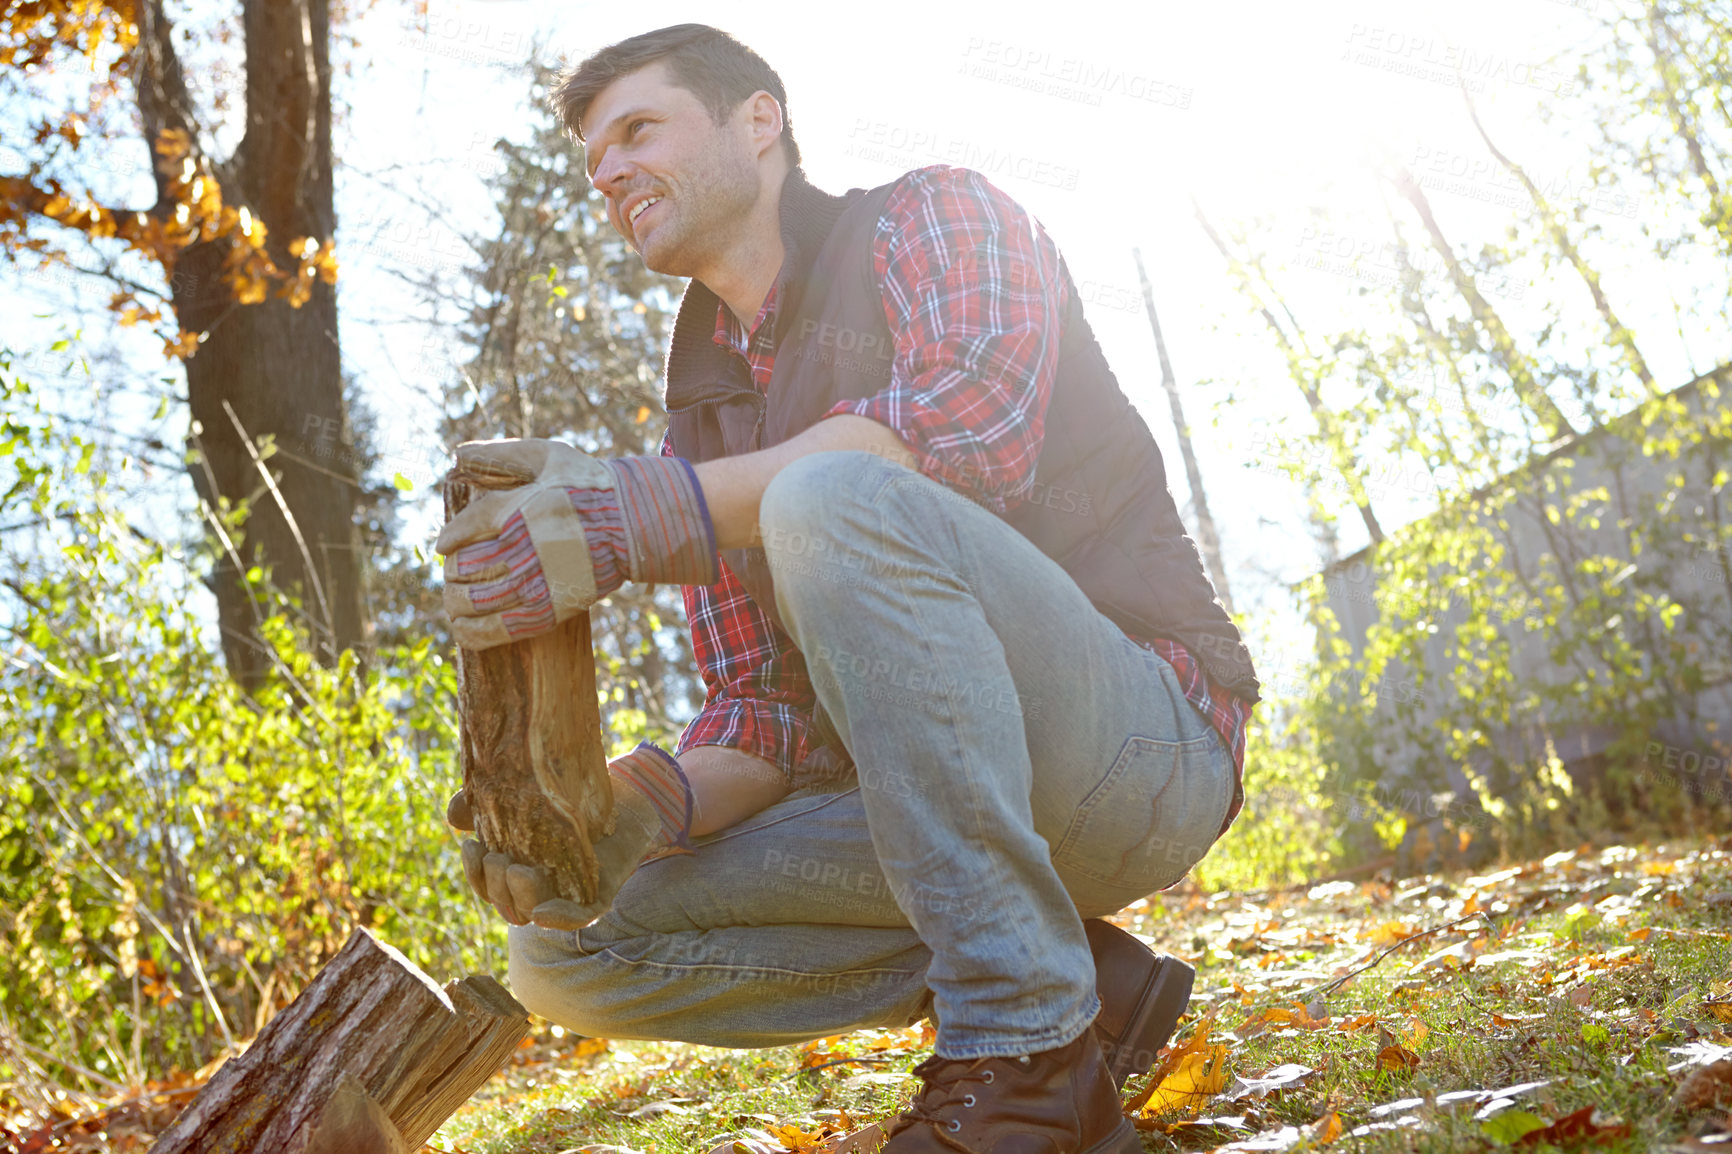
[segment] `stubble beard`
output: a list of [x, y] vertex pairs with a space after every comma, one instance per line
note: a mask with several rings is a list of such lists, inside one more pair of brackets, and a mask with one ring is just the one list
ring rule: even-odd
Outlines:
[[732, 235], [743, 223], [760, 196], [758, 172], [750, 158], [731, 146], [724, 132], [717, 131], [709, 147], [692, 162], [685, 180], [679, 182], [680, 194], [667, 205], [673, 210], [651, 233], [640, 254], [646, 266], [654, 272], [685, 277], [698, 276], [721, 258]]

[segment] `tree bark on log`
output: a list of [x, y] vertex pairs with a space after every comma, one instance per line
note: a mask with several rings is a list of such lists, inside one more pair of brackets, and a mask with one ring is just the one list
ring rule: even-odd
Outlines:
[[303, 992], [259, 1033], [245, 1053], [226, 1062], [151, 1149], [151, 1154], [307, 1154], [341, 1147], [351, 1154], [387, 1154], [394, 1140], [415, 1151], [500, 1067], [528, 1030], [528, 1012], [491, 977], [475, 975], [439, 988], [424, 972], [364, 929], [357, 929], [342, 949]]
[[[457, 670], [461, 753], [465, 788], [478, 833], [489, 850], [506, 853], [518, 862], [544, 867], [563, 897], [586, 905], [595, 899], [598, 869], [592, 843], [613, 830], [613, 802], [602, 735], [589, 616], [581, 613], [540, 636], [479, 651], [459, 646]], [[446, 479], [444, 494], [447, 520], [463, 509], [477, 490], [508, 488], [529, 479], [453, 472]]]

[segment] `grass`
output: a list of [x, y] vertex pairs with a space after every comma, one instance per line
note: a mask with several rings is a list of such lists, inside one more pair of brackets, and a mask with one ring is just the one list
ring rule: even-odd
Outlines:
[[[1212, 1081], [1180, 1111], [1140, 1119], [1146, 1150], [1173, 1151], [1335, 1147], [1342, 1150], [1491, 1151], [1588, 1106], [1596, 1110], [1587, 1140], [1595, 1149], [1646, 1151], [1684, 1145], [1726, 1123], [1726, 1110], [1688, 1112], [1672, 1104], [1690, 1058], [1732, 1046], [1716, 995], [1732, 975], [1732, 841], [1646, 848], [1590, 847], [1479, 877], [1437, 876], [1259, 894], [1169, 892], [1136, 904], [1114, 920], [1198, 968], [1197, 990], [1178, 1039], [1225, 1055]], [[865, 1031], [800, 1047], [731, 1052], [681, 1044], [579, 1042], [544, 1029], [511, 1066], [440, 1131], [431, 1147], [466, 1154], [542, 1154], [607, 1148], [674, 1154], [753, 1136], [764, 1149], [821, 1149], [824, 1136], [896, 1114], [914, 1090], [909, 1070], [931, 1051], [929, 1031]], [[1543, 1082], [1491, 1108], [1458, 1092], [1498, 1089]], [[1552, 1130], [1533, 1135], [1520, 1149], [1582, 1148]], [[1285, 1065], [1286, 1085], [1261, 1094], [1255, 1078]], [[1319, 997], [1316, 991], [1370, 961], [1371, 967]], [[1426, 937], [1414, 934], [1459, 919], [1461, 924]]]

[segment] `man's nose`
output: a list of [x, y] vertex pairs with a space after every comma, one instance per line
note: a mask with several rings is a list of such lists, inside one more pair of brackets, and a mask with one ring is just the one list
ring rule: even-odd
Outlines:
[[595, 172], [591, 178], [591, 182], [596, 189], [615, 202], [628, 189], [631, 167], [628, 162], [616, 158], [610, 153], [604, 154]]

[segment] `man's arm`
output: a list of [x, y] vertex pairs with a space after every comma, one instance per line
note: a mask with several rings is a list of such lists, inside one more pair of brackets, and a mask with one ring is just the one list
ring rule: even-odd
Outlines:
[[713, 745], [688, 747], [677, 759], [690, 784], [694, 806], [691, 835], [700, 836], [728, 828], [774, 804], [792, 791], [782, 771], [771, 762], [740, 749]]
[[712, 522], [718, 549], [748, 548], [759, 543], [758, 514], [763, 493], [777, 472], [801, 457], [822, 451], [857, 450], [872, 452], [913, 468], [915, 458], [895, 432], [875, 420], [850, 414], [840, 414], [823, 419], [789, 440], [756, 452], [702, 462], [694, 466]]

